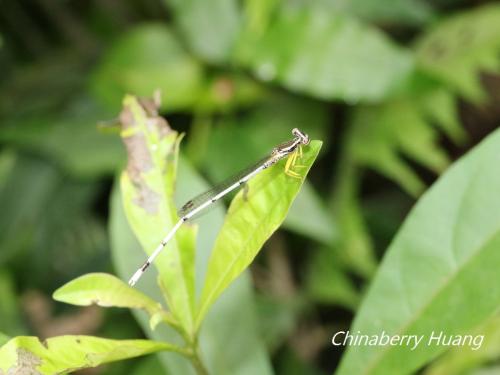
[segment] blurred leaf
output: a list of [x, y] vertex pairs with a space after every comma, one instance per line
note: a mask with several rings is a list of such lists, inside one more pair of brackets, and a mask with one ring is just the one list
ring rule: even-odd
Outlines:
[[53, 298], [58, 301], [80, 306], [88, 306], [94, 304], [105, 307], [122, 307], [144, 309], [150, 315], [151, 319], [150, 325], [154, 328], [159, 319], [166, 317], [167, 313], [160, 304], [144, 294], [129, 286], [119, 279], [111, 275], [103, 273], [93, 273], [85, 275], [73, 280], [56, 290], [53, 295]]
[[343, 14], [307, 4], [308, 6], [283, 5], [276, 13], [267, 30], [257, 39], [250, 29], [239, 40], [235, 57], [236, 61], [251, 68], [260, 79], [267, 82], [276, 81], [293, 91], [304, 93], [323, 99], [340, 99], [352, 102], [361, 100], [373, 102], [384, 98], [401, 85], [412, 70], [412, 57], [410, 53], [395, 45], [381, 32]]
[[440, 128], [451, 139], [458, 144], [462, 143], [466, 140], [467, 136], [460, 122], [456, 100], [452, 92], [444, 88], [437, 88], [432, 90], [427, 91], [417, 98], [416, 102], [415, 102], [419, 109], [427, 119]]
[[153, 374], [158, 375], [166, 375], [168, 374], [163, 368], [160, 362], [156, 356], [148, 356], [142, 360], [138, 366], [133, 370], [132, 375], [149, 375]]
[[163, 96], [163, 110], [180, 110], [192, 107], [197, 101], [202, 89], [203, 79], [203, 69], [201, 65], [184, 51], [178, 40], [167, 26], [160, 24], [144, 24], [123, 35], [107, 53], [94, 73], [91, 83], [92, 89], [97, 95], [114, 108], [118, 108], [123, 96], [128, 93], [133, 93], [138, 96], [150, 96], [155, 90], [160, 89]]
[[228, 58], [240, 28], [241, 19], [240, 12], [238, 8], [238, 1], [232, 0], [164, 0], [173, 10], [174, 18], [175, 22], [179, 28], [182, 36], [187, 42], [191, 50], [199, 57], [210, 63], [220, 63], [225, 62]]
[[227, 287], [252, 261], [269, 237], [279, 226], [285, 218], [291, 204], [298, 193], [304, 179], [317, 156], [321, 147], [321, 141], [312, 141], [310, 146], [306, 147], [300, 163], [306, 167], [300, 170], [301, 179], [292, 179], [283, 172], [282, 163], [261, 173], [248, 182], [248, 194], [244, 197], [242, 190], [238, 193], [231, 203], [222, 228], [218, 236], [210, 259], [201, 297], [195, 326], [200, 326], [208, 310], [218, 297]]
[[260, 329], [261, 335], [265, 341], [269, 352], [272, 354], [281, 348], [286, 339], [292, 334], [296, 327], [303, 301], [298, 298], [276, 298], [276, 296], [271, 296], [259, 295], [257, 301], [257, 305]]
[[[107, 254], [108, 248], [108, 243], [104, 224], [94, 210], [93, 204], [99, 196], [100, 184], [91, 184], [62, 179], [58, 183], [48, 199], [44, 202], [43, 209], [35, 224], [35, 231], [33, 237], [33, 246], [27, 247], [29, 262], [20, 258], [17, 264], [18, 274], [25, 274], [30, 275], [30, 280], [37, 283], [39, 288], [43, 285], [48, 286], [51, 290], [65, 281], [90, 270], [103, 270], [108, 264]], [[46, 277], [51, 272], [60, 279], [53, 279]]]
[[500, 371], [500, 366], [493, 366], [491, 367], [487, 367], [474, 371], [467, 375], [495, 375], [499, 373]]
[[386, 249], [390, 244], [401, 224], [415, 202], [414, 198], [410, 196], [395, 186], [389, 186], [383, 189], [379, 189], [368, 196], [364, 197], [360, 203], [362, 207], [362, 213], [368, 227], [373, 238], [374, 243], [378, 249]]
[[195, 114], [207, 114], [218, 111], [226, 113], [239, 108], [247, 106], [261, 99], [265, 93], [265, 87], [261, 84], [252, 78], [239, 73], [225, 72], [218, 72], [208, 76], [202, 93], [198, 99], [194, 110]]
[[357, 106], [351, 119], [351, 126], [343, 143], [342, 158], [339, 163], [340, 170], [336, 179], [332, 200], [333, 208], [341, 236], [339, 246], [340, 259], [351, 269], [363, 277], [369, 277], [374, 274], [376, 263], [373, 245], [364, 220], [361, 205], [359, 201], [360, 167], [370, 167], [396, 182], [408, 193], [416, 197], [426, 187], [403, 156], [415, 161], [439, 173], [446, 167], [448, 160], [445, 151], [440, 148], [438, 141], [440, 135], [435, 127], [443, 131], [458, 144], [465, 140], [465, 133], [459, 122], [455, 100], [452, 93], [432, 82], [428, 84], [425, 78], [417, 75], [415, 79], [416, 84], [423, 86], [409, 94], [395, 98], [379, 105], [371, 106]]
[[246, 26], [246, 30], [244, 30], [247, 34], [250, 33], [255, 37], [260, 37], [267, 29], [274, 13], [282, 2], [281, 0], [246, 0], [244, 3], [244, 14]]
[[85, 368], [95, 367], [101, 364], [139, 356], [160, 351], [170, 350], [179, 351], [176, 347], [167, 343], [157, 342], [146, 340], [113, 340], [87, 336], [61, 336], [48, 339], [42, 342], [36, 337], [20, 336], [12, 339], [6, 344], [0, 348], [0, 369], [6, 373], [19, 374], [23, 373], [30, 374], [38, 373], [43, 374], [58, 374]]
[[445, 354], [434, 362], [425, 370], [424, 375], [451, 375], [470, 374], [471, 370], [485, 364], [490, 363], [496, 360], [500, 357], [500, 315], [497, 314], [488, 320], [478, 328], [469, 333], [474, 337], [483, 336], [484, 338], [478, 348], [469, 346], [465, 346], [453, 347]]
[[[222, 375], [252, 375], [257, 374], [267, 375], [272, 373], [270, 362], [259, 336], [254, 309], [252, 288], [249, 274], [245, 271], [225, 292], [217, 301], [204, 321], [199, 340], [203, 357], [214, 374]], [[140, 247], [130, 229], [124, 215], [119, 189], [115, 188], [111, 197], [110, 234], [114, 263], [122, 278], [128, 278], [144, 260]], [[207, 215], [197, 220], [199, 226], [197, 246], [196, 267], [197, 281], [201, 284], [213, 243], [222, 224], [224, 213], [221, 208], [216, 207]], [[179, 206], [196, 194], [210, 188], [188, 164], [181, 159], [177, 184], [176, 200]], [[187, 360], [180, 356], [164, 352], [159, 354], [160, 360], [170, 374], [194, 375], [194, 371]], [[134, 314], [150, 339], [178, 342], [179, 338], [175, 332], [163, 324], [154, 331], [150, 330], [148, 318], [136, 312]], [[156, 284], [154, 270], [150, 270], [143, 277], [137, 287], [157, 299], [161, 299], [161, 293]]]
[[0, 346], [2, 346], [10, 340], [10, 337], [1, 332], [0, 333]]
[[326, 373], [317, 369], [311, 364], [306, 362], [302, 359], [294, 352], [288, 348], [287, 348], [279, 359], [277, 366], [279, 374], [296, 375], [323, 375]]
[[498, 57], [500, 46], [500, 6], [496, 4], [489, 4], [456, 15], [439, 23], [432, 29], [421, 37], [416, 46], [418, 66], [427, 73], [432, 75], [451, 87], [460, 94], [473, 101], [483, 101], [487, 96], [480, 85], [479, 71], [500, 72], [500, 62]]
[[6, 148], [0, 151], [0, 189], [3, 189], [4, 185], [6, 182], [15, 165], [17, 156], [14, 150]]
[[24, 325], [18, 299], [14, 285], [14, 280], [10, 274], [5, 270], [0, 270], [0, 294], [1, 298], [0, 309], [0, 345], [7, 341], [8, 337], [7, 335], [12, 336], [19, 335], [27, 332], [27, 329]]
[[30, 115], [10, 117], [0, 129], [0, 142], [7, 143], [23, 150], [34, 151], [52, 159], [69, 173], [77, 177], [92, 178], [98, 177], [104, 174], [110, 174], [115, 172], [119, 163], [123, 158], [123, 151], [117, 138], [98, 131], [97, 123], [110, 117], [110, 114], [91, 99], [84, 96], [73, 100], [67, 104], [64, 110], [46, 114], [34, 113]]
[[359, 200], [359, 191], [360, 177], [358, 174], [358, 169], [353, 162], [352, 157], [348, 152], [342, 151], [343, 155], [339, 163], [339, 171], [337, 175], [331, 199], [331, 208], [334, 213], [336, 222], [339, 228], [339, 241], [330, 251], [337, 251], [339, 260], [349, 269], [365, 278], [370, 278], [374, 273], [376, 269], [377, 263], [372, 242], [364, 221], [362, 210]]
[[57, 174], [53, 168], [38, 160], [16, 157], [14, 163], [2, 184], [0, 195], [0, 204], [3, 213], [0, 217], [0, 230], [2, 234], [0, 238], [0, 246], [2, 250], [0, 257], [0, 262], [4, 263], [30, 246], [33, 239], [33, 235], [45, 206], [57, 182]]
[[444, 170], [448, 163], [448, 156], [436, 145], [438, 134], [434, 128], [428, 124], [425, 114], [410, 98], [400, 98], [380, 105], [359, 107], [355, 112], [347, 142], [348, 151], [358, 165], [368, 166], [398, 183], [410, 194], [417, 195], [422, 192], [424, 186], [418, 177], [400, 156], [401, 153], [438, 173]]
[[[500, 186], [500, 177], [498, 173], [500, 137], [500, 132], [496, 131], [463, 158], [451, 167], [423, 197], [412, 211], [388, 250], [375, 278], [359, 310], [351, 329], [367, 335], [378, 334], [383, 331], [390, 335], [428, 335], [433, 331], [441, 331], [447, 335], [464, 334], [484, 322], [497, 310], [500, 303], [500, 286], [498, 269], [500, 237], [500, 201], [497, 196]], [[420, 345], [414, 350], [406, 346], [363, 346], [349, 349], [343, 358], [337, 374], [405, 374], [413, 372], [446, 350], [446, 346]]]
[[383, 23], [410, 25], [418, 25], [428, 21], [433, 17], [433, 12], [429, 4], [416, 0], [394, 0], [390, 1], [366, 0], [350, 0], [346, 1], [328, 0], [321, 0], [318, 2], [332, 9], [359, 17], [366, 20]]
[[[306, 181], [293, 203], [287, 216], [282, 226], [289, 230], [311, 238], [324, 244], [332, 244], [338, 241], [339, 236], [337, 224], [327, 210], [324, 203], [317, 192], [312, 185]], [[307, 220], [304, 220], [304, 216], [307, 212]]]
[[[121, 114], [122, 126], [122, 136], [128, 152], [128, 163], [120, 178], [123, 203], [128, 220], [134, 232], [146, 253], [150, 255], [162, 239], [166, 228], [172, 228], [177, 220], [176, 210], [173, 201], [173, 193], [177, 163], [178, 145], [180, 139], [176, 132], [172, 131], [164, 119], [154, 114], [148, 113], [148, 109], [134, 97], [126, 96], [124, 100], [124, 108]], [[194, 303], [195, 305], [194, 266], [195, 227], [182, 226], [153, 264], [161, 271], [159, 281], [162, 285], [168, 305], [174, 316], [189, 335], [194, 334], [193, 325]]]
[[24, 63], [17, 63], [9, 73], [4, 72], [0, 86], [0, 118], [6, 119], [10, 121], [20, 116], [30, 116], [51, 115], [63, 108], [75, 94], [80, 95], [88, 76], [85, 65], [88, 61], [79, 54], [74, 53], [72, 49], [64, 51], [58, 50], [53, 52], [49, 58], [37, 60], [28, 64]]
[[102, 222], [97, 218], [94, 209], [96, 194], [100, 192], [100, 184], [73, 180], [60, 174], [57, 168], [41, 158], [18, 156], [0, 191], [0, 204], [3, 214], [0, 218], [0, 263], [7, 264], [10, 270], [15, 273], [16, 277], [40, 288], [53, 288], [61, 284], [61, 279], [66, 280], [91, 269], [96, 270], [102, 269], [107, 264], [105, 256], [108, 247], [105, 229]]
[[311, 262], [308, 268], [306, 284], [309, 296], [313, 298], [315, 302], [333, 304], [339, 305], [355, 311], [360, 301], [360, 295], [352, 282], [343, 268], [342, 263], [332, 249], [322, 247], [313, 253]]
[[255, 312], [254, 296], [250, 274], [246, 273], [225, 290], [224, 295], [213, 305], [205, 319], [201, 328], [200, 341], [201, 352], [205, 354], [213, 374], [228, 375], [236, 374], [241, 375], [269, 375], [274, 374], [270, 356], [267, 351], [259, 330], [259, 322]]

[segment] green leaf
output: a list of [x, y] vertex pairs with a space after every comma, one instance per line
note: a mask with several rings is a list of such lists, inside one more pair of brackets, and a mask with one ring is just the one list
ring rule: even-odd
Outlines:
[[2, 302], [0, 305], [0, 341], [2, 341], [2, 336], [4, 340], [9, 337], [2, 334], [2, 332], [11, 336], [22, 334], [28, 331], [24, 324], [20, 306], [20, 301], [16, 294], [16, 290], [14, 286], [14, 280], [10, 273], [4, 269], [0, 269], [0, 293]]
[[466, 375], [495, 375], [499, 373], [500, 373], [500, 366], [490, 366], [492, 367], [487, 367], [480, 369], [479, 369], [468, 374]]
[[234, 0], [163, 0], [172, 8], [175, 22], [179, 28], [182, 35], [187, 42], [191, 50], [199, 57], [211, 63], [221, 63], [227, 60], [231, 51], [234, 41], [238, 35], [241, 21], [241, 16], [238, 7], [238, 1]]
[[348, 101], [377, 101], [384, 98], [402, 84], [412, 70], [412, 57], [410, 53], [392, 43], [382, 32], [363, 24], [351, 17], [315, 6], [299, 7], [285, 4], [269, 23], [269, 27], [257, 38], [251, 29], [240, 38], [236, 51], [235, 61], [252, 69], [259, 78], [267, 82], [275, 81], [296, 92], [306, 93], [322, 99], [342, 99]]
[[368, 278], [373, 275], [376, 269], [377, 263], [373, 246], [371, 239], [363, 219], [362, 211], [359, 199], [359, 189], [360, 179], [358, 173], [358, 169], [351, 158], [349, 151], [343, 151], [342, 158], [339, 163], [340, 168], [335, 183], [331, 199], [331, 206], [339, 229], [340, 239], [330, 251], [337, 251], [342, 264], [362, 277]]
[[86, 71], [88, 62], [82, 55], [70, 48], [53, 50], [51, 56], [43, 59], [32, 59], [21, 64], [17, 63], [9, 72], [4, 71], [2, 84], [0, 88], [0, 116], [4, 119], [14, 120], [18, 117], [48, 115], [58, 112], [67, 105], [68, 99], [81, 94], [85, 86], [88, 75]]
[[[245, 74], [236, 72], [228, 72], [224, 71], [208, 75], [203, 92], [198, 99], [194, 111], [195, 116], [205, 116], [214, 112], [230, 113], [235, 110], [246, 107], [261, 99], [264, 97], [266, 88], [262, 84]], [[193, 136], [193, 130], [193, 126], [189, 136]]]
[[318, 249], [313, 253], [311, 262], [308, 268], [306, 283], [308, 295], [313, 298], [316, 302], [321, 303], [336, 304], [355, 311], [360, 301], [360, 296], [353, 283], [350, 279], [342, 264], [343, 262], [339, 259], [338, 252], [330, 248], [323, 247]]
[[160, 24], [147, 24], [137, 27], [123, 36], [106, 54], [103, 60], [94, 73], [91, 83], [94, 92], [107, 103], [117, 108], [124, 94], [131, 92], [139, 96], [149, 96], [155, 89], [160, 89], [164, 97], [164, 110], [179, 110], [193, 106], [201, 92], [203, 79], [203, 70], [200, 64], [185, 52], [175, 36], [167, 26]]
[[[55, 161], [57, 165], [63, 168], [70, 174], [79, 178], [94, 178], [114, 173], [119, 165], [119, 161], [123, 159], [124, 154], [118, 139], [112, 135], [99, 132], [98, 123], [111, 118], [112, 114], [86, 95], [71, 99], [70, 103], [64, 104], [64, 111], [55, 111], [46, 114], [37, 112], [7, 118], [0, 130], [0, 141], [30, 152], [36, 152]], [[92, 152], [89, 152], [89, 145], [92, 145]]]
[[[173, 227], [177, 218], [173, 197], [179, 139], [176, 132], [172, 131], [163, 118], [150, 114], [134, 97], [128, 96], [124, 100], [124, 109], [121, 115], [123, 126], [122, 136], [128, 152], [128, 162], [126, 170], [122, 172], [120, 180], [124, 207], [129, 222], [134, 232], [145, 251], [149, 254], [156, 248], [165, 234], [166, 229]], [[188, 333], [192, 333], [194, 305], [194, 251], [196, 227], [183, 226], [178, 230], [176, 238], [172, 239], [154, 263], [159, 270], [160, 276], [159, 280], [172, 313]]]
[[258, 313], [260, 335], [264, 338], [268, 351], [273, 354], [280, 350], [294, 332], [303, 312], [304, 308], [307, 308], [302, 295], [297, 294], [293, 296], [284, 297], [273, 294], [268, 295], [258, 294], [256, 297], [256, 306]]
[[481, 87], [479, 73], [482, 71], [499, 72], [500, 66], [498, 55], [500, 47], [500, 6], [496, 4], [489, 4], [454, 16], [437, 24], [433, 29], [421, 37], [416, 46], [416, 54], [419, 68], [437, 78], [452, 88], [460, 94], [473, 101], [480, 101], [485, 99], [485, 93]]
[[[127, 220], [122, 203], [122, 198], [119, 187], [119, 179], [116, 179], [111, 197], [110, 204], [111, 209], [109, 226], [111, 247], [114, 267], [121, 278], [126, 280], [135, 272], [137, 268], [144, 260], [144, 255], [141, 246], [133, 232]], [[151, 329], [150, 318], [140, 311], [132, 310], [132, 314], [139, 323], [146, 336], [150, 339], [156, 341], [163, 341], [175, 343], [179, 345], [183, 345], [183, 340], [175, 330], [169, 326], [165, 325], [160, 325], [154, 330]], [[192, 369], [188, 359], [180, 356], [162, 352], [158, 356], [162, 364], [169, 372], [174, 374], [179, 373], [184, 374], [195, 375]], [[150, 269], [142, 278], [135, 288], [139, 289], [156, 300], [160, 300], [163, 298], [162, 293], [157, 283], [157, 279], [156, 270]]]
[[[226, 291], [217, 301], [204, 321], [199, 337], [201, 355], [214, 374], [223, 375], [251, 375], [255, 374], [268, 375], [272, 374], [272, 368], [257, 328], [252, 281], [248, 272], [244, 272]], [[143, 260], [140, 248], [126, 220], [121, 201], [117, 182], [111, 197], [111, 216], [110, 229], [111, 245], [115, 267], [122, 278], [128, 278]], [[219, 206], [197, 220], [199, 227], [197, 246], [196, 267], [198, 286], [201, 286], [214, 240], [223, 222], [224, 210]], [[181, 158], [180, 161], [176, 201], [180, 206], [193, 196], [210, 187], [194, 170], [190, 165]], [[149, 338], [157, 341], [180, 342], [178, 334], [165, 325], [160, 325], [154, 332], [150, 328], [148, 320], [144, 315], [134, 310], [134, 315]], [[168, 353], [157, 354], [165, 368], [172, 374], [195, 375], [194, 371], [186, 358]], [[161, 298], [161, 293], [156, 283], [155, 270], [149, 270], [136, 286], [157, 300]]]
[[53, 295], [53, 298], [58, 301], [80, 306], [88, 306], [94, 304], [105, 307], [122, 307], [144, 309], [150, 315], [152, 328], [159, 322], [156, 320], [167, 316], [167, 312], [162, 309], [162, 305], [136, 289], [129, 286], [121, 280], [112, 275], [101, 273], [92, 273], [77, 278], [73, 280], [56, 290]]
[[102, 364], [139, 356], [160, 351], [171, 351], [182, 352], [181, 349], [167, 343], [144, 340], [113, 340], [87, 336], [61, 336], [47, 339], [42, 343], [37, 337], [17, 336], [0, 348], [0, 370], [9, 374], [45, 374], [49, 375], [66, 373], [86, 368], [95, 367]]
[[479, 345], [454, 347], [441, 357], [435, 361], [425, 370], [424, 375], [443, 375], [470, 374], [471, 370], [480, 366], [496, 360], [500, 354], [500, 315], [497, 314], [478, 328], [469, 333], [475, 337], [479, 337], [476, 341]]
[[[0, 239], [0, 264], [8, 263], [8, 269], [19, 269], [29, 277], [30, 282], [40, 288], [53, 291], [61, 282], [46, 275], [58, 275], [59, 279], [67, 280], [90, 269], [102, 266], [102, 262], [106, 257], [108, 247], [105, 230], [101, 219], [96, 217], [95, 206], [97, 195], [101, 190], [100, 184], [74, 180], [43, 158], [18, 154], [11, 170], [5, 180], [0, 193], [0, 205], [2, 212], [0, 219], [0, 231], [2, 235]], [[64, 252], [60, 249], [72, 249]], [[8, 324], [13, 329], [15, 324]], [[64, 264], [65, 268], [58, 265]]]
[[[219, 122], [211, 132], [206, 154], [203, 158], [203, 165], [214, 183], [221, 181], [247, 165], [250, 160], [257, 160], [267, 153], [277, 144], [283, 141], [283, 134], [289, 134], [292, 124], [296, 124], [313, 139], [327, 139], [328, 128], [327, 123], [328, 117], [327, 108], [323, 103], [287, 94], [280, 94], [272, 93], [263, 103], [253, 108], [243, 119], [226, 119]], [[307, 180], [291, 207], [282, 227], [289, 230], [311, 238], [325, 244], [332, 244], [338, 236], [336, 225], [320, 196], [318, 192]], [[309, 220], [303, 221], [303, 215], [305, 211], [309, 212]]]
[[1, 332], [0, 333], [0, 346], [2, 346], [10, 340], [10, 337]]
[[457, 106], [456, 99], [452, 92], [442, 87], [424, 92], [421, 96], [417, 98], [415, 102], [424, 117], [425, 116], [430, 121], [441, 129], [449, 137], [457, 144], [463, 143], [467, 137], [466, 133], [460, 122]]
[[324, 372], [316, 368], [312, 361], [308, 361], [301, 357], [296, 351], [286, 347], [283, 351], [282, 355], [279, 356], [276, 366], [278, 374], [297, 375], [324, 375]]
[[[499, 163], [500, 131], [497, 130], [478, 146], [450, 168], [422, 198], [411, 212], [388, 250], [350, 330], [368, 335], [379, 335], [383, 331], [389, 335], [424, 335], [428, 338], [432, 331], [453, 335], [464, 334], [486, 321], [496, 312], [500, 303], [500, 282], [498, 268], [500, 261], [500, 200], [498, 196], [500, 185]], [[421, 344], [414, 350], [407, 346], [369, 346], [351, 347], [344, 356], [337, 374], [369, 374], [400, 375], [413, 372], [446, 350], [446, 346]]]
[[248, 195], [240, 191], [233, 200], [230, 206], [223, 226], [218, 236], [212, 252], [197, 314], [196, 326], [199, 327], [210, 307], [218, 297], [239, 274], [249, 265], [262, 247], [264, 243], [279, 226], [285, 218], [291, 204], [298, 193], [305, 177], [317, 156], [321, 147], [321, 141], [312, 141], [305, 151], [300, 163], [306, 167], [300, 169], [301, 179], [292, 178], [284, 173], [282, 163], [262, 172], [248, 183]]
[[[334, 221], [330, 212], [326, 209], [325, 204], [320, 197], [319, 192], [306, 180], [302, 188], [295, 199], [283, 224], [283, 228], [308, 237], [324, 244], [332, 244], [337, 242], [339, 237], [338, 228], [338, 224]], [[304, 220], [303, 212], [308, 212], [308, 219]]]
[[319, 2], [325, 6], [338, 11], [353, 15], [360, 18], [374, 22], [388, 24], [401, 24], [405, 26], [422, 24], [430, 20], [433, 15], [433, 11], [427, 3], [415, 0], [392, 0], [388, 2], [376, 0], [350, 0], [346, 1], [328, 0], [320, 0]]
[[167, 375], [170, 373], [165, 372], [157, 356], [150, 356], [143, 359], [133, 370], [132, 375], [149, 375], [154, 374], [163, 375]]
[[424, 186], [417, 175], [400, 156], [401, 153], [438, 173], [445, 169], [448, 163], [448, 157], [437, 145], [438, 133], [427, 121], [425, 114], [410, 98], [400, 98], [375, 106], [369, 106], [359, 107], [355, 113], [347, 142], [348, 151], [358, 165], [366, 166], [374, 169], [401, 185], [406, 191], [413, 195], [417, 195], [423, 190]]

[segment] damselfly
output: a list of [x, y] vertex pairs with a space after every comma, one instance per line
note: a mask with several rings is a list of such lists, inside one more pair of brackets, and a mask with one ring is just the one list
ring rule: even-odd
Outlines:
[[199, 195], [185, 203], [178, 212], [179, 220], [167, 234], [143, 265], [136, 271], [129, 281], [129, 285], [134, 286], [146, 270], [175, 234], [182, 224], [193, 218], [226, 195], [244, 184], [253, 177], [263, 170], [275, 164], [282, 159], [288, 157], [285, 167], [285, 173], [290, 176], [296, 178], [300, 178], [299, 174], [291, 169], [294, 167], [301, 167], [296, 164], [297, 159], [301, 157], [302, 153], [301, 146], [309, 144], [309, 136], [295, 127], [292, 131], [294, 138], [289, 141], [280, 144], [272, 149], [271, 153], [255, 164], [245, 169], [236, 175], [206, 192]]

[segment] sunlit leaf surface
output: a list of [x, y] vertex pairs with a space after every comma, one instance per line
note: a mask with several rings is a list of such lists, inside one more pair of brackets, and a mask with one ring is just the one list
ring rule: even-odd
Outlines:
[[152, 321], [153, 326], [158, 322], [157, 319], [161, 319], [166, 313], [160, 304], [136, 289], [129, 286], [121, 280], [112, 275], [103, 273], [94, 273], [85, 275], [73, 280], [56, 290], [53, 295], [53, 298], [58, 301], [80, 306], [86, 306], [94, 304], [105, 307], [122, 307], [143, 309], [157, 321]]
[[284, 219], [305, 178], [321, 147], [321, 141], [312, 141], [310, 145], [305, 147], [304, 154], [299, 163], [304, 166], [299, 171], [301, 178], [297, 179], [286, 175], [283, 170], [283, 161], [276, 165], [264, 171], [249, 181], [247, 194], [243, 191], [239, 192], [230, 205], [224, 224], [218, 236], [208, 265], [208, 269], [203, 289], [197, 317], [197, 326], [200, 325], [209, 308], [229, 284], [247, 267], [257, 254], [265, 242], [278, 227]]
[[293, 91], [304, 93], [323, 99], [340, 99], [353, 102], [361, 100], [376, 101], [385, 97], [403, 83], [412, 69], [412, 57], [410, 53], [392, 43], [383, 33], [341, 13], [326, 10], [320, 7], [309, 6], [299, 7], [290, 5], [282, 7], [270, 21], [267, 29], [259, 37], [252, 33], [248, 38], [242, 37], [236, 50], [236, 60], [246, 66], [250, 67], [260, 79], [270, 82], [278, 82]]
[[17, 336], [0, 348], [0, 370], [9, 374], [37, 374], [48, 375], [61, 374], [87, 368], [95, 367], [102, 364], [139, 356], [160, 351], [177, 350], [177, 348], [167, 343], [144, 340], [113, 340], [87, 336], [61, 336], [48, 339], [42, 343], [37, 337]]

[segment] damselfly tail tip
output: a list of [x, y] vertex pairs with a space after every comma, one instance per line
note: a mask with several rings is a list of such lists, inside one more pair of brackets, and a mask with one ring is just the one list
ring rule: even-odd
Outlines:
[[142, 275], [143, 273], [142, 267], [141, 269], [137, 270], [134, 274], [130, 279], [128, 283], [129, 285], [129, 286], [133, 287], [138, 281]]
[[129, 284], [130, 286], [134, 286], [147, 269], [150, 265], [152, 261], [154, 258], [154, 256], [153, 256], [149, 258], [148, 259], [134, 274], [131, 278], [130, 277]]

